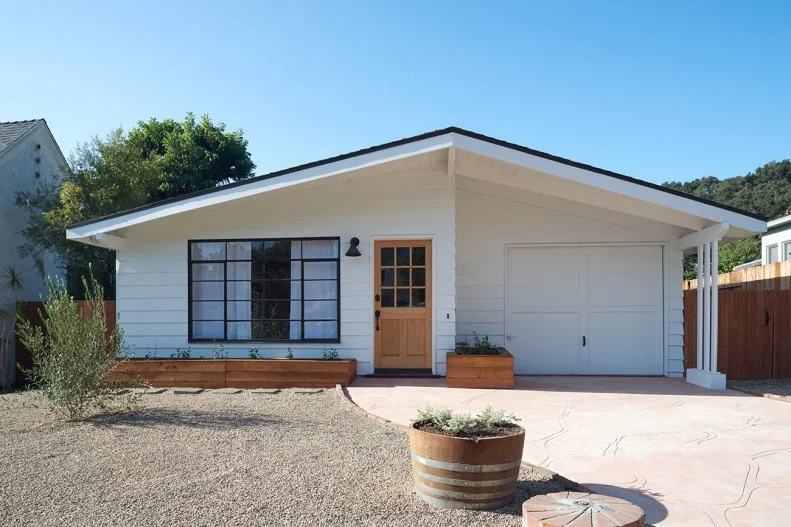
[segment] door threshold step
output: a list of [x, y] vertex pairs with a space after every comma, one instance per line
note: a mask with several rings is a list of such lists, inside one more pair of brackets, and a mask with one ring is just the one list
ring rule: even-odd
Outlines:
[[439, 375], [434, 375], [430, 369], [377, 369], [374, 374], [365, 375], [364, 377], [371, 378], [439, 378]]

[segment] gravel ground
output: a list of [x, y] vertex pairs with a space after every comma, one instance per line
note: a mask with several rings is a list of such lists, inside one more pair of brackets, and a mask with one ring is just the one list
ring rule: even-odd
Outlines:
[[728, 386], [732, 388], [746, 390], [752, 393], [765, 394], [773, 396], [772, 398], [782, 400], [787, 402], [791, 402], [791, 377], [784, 379], [757, 380], [749, 381], [728, 381]]
[[407, 434], [356, 414], [331, 391], [307, 395], [286, 391], [276, 395], [207, 393], [177, 396], [169, 392], [143, 396], [141, 409], [133, 413], [98, 416], [87, 422], [72, 425], [54, 420], [36, 392], [0, 395], [0, 524], [4, 526], [209, 525], [370, 526], [521, 526], [520, 504], [531, 495], [562, 490], [563, 486], [527, 469], [520, 476], [517, 501], [496, 513], [436, 509], [425, 504], [413, 494]]

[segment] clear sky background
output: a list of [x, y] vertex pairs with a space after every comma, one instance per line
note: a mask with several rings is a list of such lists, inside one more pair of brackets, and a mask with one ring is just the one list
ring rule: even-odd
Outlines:
[[96, 3], [0, 0], [0, 121], [45, 117], [66, 154], [79, 142], [150, 117], [183, 119], [185, 112], [204, 113], [234, 129], [244, 129], [258, 174], [453, 125], [651, 181], [686, 180], [711, 175], [721, 178], [744, 174], [769, 161], [791, 158], [791, 2], [643, 2], [639, 1], [453, 2], [172, 2], [168, 0]]

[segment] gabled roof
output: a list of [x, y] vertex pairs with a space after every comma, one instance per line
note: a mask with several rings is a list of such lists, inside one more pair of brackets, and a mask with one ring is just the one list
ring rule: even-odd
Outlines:
[[368, 165], [417, 154], [422, 152], [452, 147], [475, 150], [507, 160], [519, 154], [548, 161], [552, 165], [558, 164], [591, 174], [606, 176], [605, 180], [622, 182], [618, 185], [619, 189], [638, 187], [648, 189], [653, 196], [660, 195], [673, 196], [674, 203], [697, 203], [705, 205], [707, 210], [712, 211], [711, 207], [742, 216], [746, 219], [765, 221], [764, 216], [721, 204], [659, 185], [494, 138], [456, 127], [449, 127], [277, 171], [245, 180], [157, 202], [118, 213], [73, 224], [68, 227], [67, 238], [78, 239], [100, 232], [106, 232], [168, 215], [167, 209], [177, 213], [287, 186]]
[[24, 135], [38, 123], [43, 121], [43, 119], [35, 119], [31, 120], [6, 122], [0, 122], [0, 154]]

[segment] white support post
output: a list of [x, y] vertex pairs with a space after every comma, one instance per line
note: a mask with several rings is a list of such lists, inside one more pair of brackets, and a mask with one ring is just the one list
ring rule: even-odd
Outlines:
[[704, 285], [703, 274], [704, 251], [704, 247], [702, 244], [698, 246], [697, 275], [697, 335], [697, 343], [696, 352], [697, 356], [696, 365], [697, 369], [703, 369], [703, 298]]
[[706, 241], [705, 246], [704, 281], [705, 285], [704, 296], [704, 315], [703, 338], [704, 342], [703, 353], [703, 370], [710, 371], [711, 331], [711, 288], [710, 290], [711, 278], [710, 266], [711, 258], [711, 243]]
[[717, 371], [718, 337], [718, 256], [719, 242], [730, 227], [726, 222], [708, 227], [678, 239], [678, 247], [682, 249], [697, 248], [698, 257], [697, 330], [696, 368], [689, 368], [686, 375], [688, 383], [712, 389], [725, 389], [727, 376]]
[[711, 241], [711, 250], [712, 254], [711, 265], [712, 281], [710, 295], [711, 299], [710, 308], [711, 316], [710, 341], [711, 341], [710, 350], [711, 355], [710, 360], [710, 371], [717, 373], [718, 347], [718, 275], [718, 240]]

